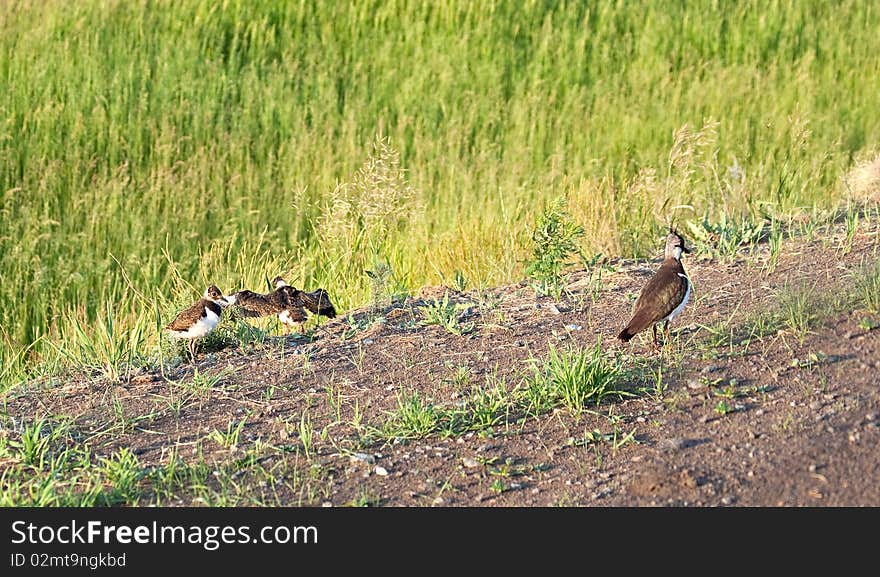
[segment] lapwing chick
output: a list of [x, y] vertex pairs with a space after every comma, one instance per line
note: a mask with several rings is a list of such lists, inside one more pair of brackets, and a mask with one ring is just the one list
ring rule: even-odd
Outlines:
[[335, 317], [336, 312], [326, 292], [322, 288], [312, 292], [302, 291], [287, 284], [282, 277], [278, 276], [272, 281], [276, 289], [271, 292], [263, 294], [247, 290], [238, 291], [227, 298], [244, 317], [261, 317], [275, 315], [284, 326], [288, 335], [291, 327], [297, 326], [302, 333], [302, 325], [307, 319], [306, 311], [331, 318]]
[[682, 236], [671, 229], [666, 239], [665, 258], [659, 268], [642, 289], [634, 305], [631, 317], [623, 330], [619, 334], [617, 338], [626, 343], [636, 335], [650, 326], [653, 330], [654, 347], [659, 348], [657, 326], [663, 322], [664, 342], [669, 338], [669, 323], [681, 313], [688, 301], [692, 291], [692, 284], [688, 278], [681, 262], [682, 253], [690, 253]]
[[192, 362], [195, 358], [195, 344], [196, 340], [205, 336], [215, 329], [220, 320], [223, 306], [227, 306], [228, 302], [218, 287], [212, 284], [208, 286], [202, 298], [180, 312], [170, 323], [165, 326], [165, 330], [172, 336], [176, 338], [189, 340], [188, 348]]
[[[304, 309], [318, 316], [324, 316], [331, 319], [336, 317], [336, 311], [326, 290], [320, 288], [310, 292], [303, 291], [287, 284], [282, 277], [278, 276], [272, 279], [277, 291], [282, 291], [285, 296], [285, 300], [290, 309], [298, 309], [299, 313], [289, 313], [293, 322], [303, 323], [305, 319]], [[286, 322], [280, 315], [279, 318], [282, 322]]]

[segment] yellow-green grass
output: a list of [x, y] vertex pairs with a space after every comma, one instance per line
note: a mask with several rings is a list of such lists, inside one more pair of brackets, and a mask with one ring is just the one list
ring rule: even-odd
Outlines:
[[93, 365], [153, 354], [161, 325], [214, 281], [223, 289], [262, 288], [279, 272], [299, 286], [327, 288], [341, 311], [370, 301], [371, 279], [363, 272], [384, 260], [405, 287], [451, 282], [459, 272], [475, 287], [522, 279], [529, 254], [529, 229], [551, 199], [566, 196], [571, 217], [585, 229], [580, 241], [585, 254], [653, 255], [659, 230], [671, 219], [755, 218], [839, 205], [853, 193], [841, 180], [855, 160], [871, 157], [879, 140], [880, 8], [870, 2], [470, 2], [79, 1], [10, 1], [0, 11], [0, 381], [6, 384], [79, 358]]

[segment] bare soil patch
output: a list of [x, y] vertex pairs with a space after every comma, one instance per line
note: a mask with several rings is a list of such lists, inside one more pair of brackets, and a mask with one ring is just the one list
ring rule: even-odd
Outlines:
[[[635, 295], [659, 262], [613, 261], [596, 285], [585, 270], [572, 274], [569, 295], [560, 301], [538, 296], [526, 283], [480, 291], [433, 287], [380, 310], [342, 311], [338, 318], [320, 325], [312, 336], [271, 337], [264, 343], [200, 353], [195, 366], [185, 363], [161, 371], [136, 370], [115, 381], [75, 374], [18, 388], [5, 394], [6, 414], [19, 424], [42, 415], [67, 415], [98, 458], [129, 447], [144, 467], [163, 465], [174, 451], [183, 461], [242, 467], [234, 504], [426, 506], [880, 506], [880, 372], [880, 330], [865, 325], [863, 310], [826, 310], [824, 303], [807, 308], [813, 317], [804, 333], [784, 325], [766, 334], [754, 330], [756, 317], [780, 308], [780, 295], [792, 290], [808, 291], [815, 303], [833, 302], [862, 263], [878, 260], [877, 225], [856, 235], [850, 251], [843, 251], [843, 231], [831, 231], [821, 238], [785, 243], [772, 271], [766, 245], [729, 263], [685, 257], [684, 265], [696, 287], [691, 303], [673, 325], [673, 340], [661, 355], [650, 352], [650, 331], [624, 346], [613, 339], [625, 322]], [[550, 348], [591, 347], [597, 344], [629, 365], [641, 367], [627, 385], [637, 396], [606, 401], [577, 413], [562, 406], [538, 416], [508, 416], [489, 428], [421, 438], [377, 439], [364, 431], [381, 426], [413, 393], [437, 407], [454, 407], [489, 382], [515, 388], [534, 360], [545, 358]], [[446, 297], [457, 305], [458, 335], [438, 325], [423, 325], [423, 307]], [[234, 447], [224, 446], [216, 435], [245, 420]], [[183, 490], [165, 505], [200, 504], [194, 492]]]

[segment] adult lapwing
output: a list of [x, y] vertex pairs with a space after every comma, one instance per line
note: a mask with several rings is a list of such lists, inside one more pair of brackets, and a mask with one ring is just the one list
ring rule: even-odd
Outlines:
[[245, 317], [260, 317], [276, 315], [289, 334], [291, 326], [299, 325], [299, 331], [302, 332], [302, 324], [307, 320], [306, 309], [314, 314], [334, 318], [336, 314], [335, 308], [330, 301], [329, 296], [325, 290], [320, 288], [311, 292], [302, 291], [287, 284], [281, 276], [273, 278], [273, 283], [276, 289], [268, 293], [258, 293], [248, 290], [241, 290], [227, 297], [241, 315]]
[[659, 347], [657, 332], [657, 324], [664, 323], [664, 343], [669, 338], [669, 323], [681, 313], [688, 301], [692, 291], [692, 284], [686, 274], [681, 261], [682, 253], [689, 253], [684, 240], [678, 233], [671, 229], [666, 239], [665, 258], [659, 268], [642, 289], [634, 305], [631, 317], [623, 330], [619, 333], [618, 338], [623, 342], [627, 342], [640, 332], [651, 326], [653, 330], [654, 346]]
[[208, 286], [203, 296], [190, 306], [178, 313], [176, 317], [169, 323], [165, 327], [166, 332], [176, 338], [189, 340], [188, 348], [192, 362], [195, 357], [195, 341], [209, 334], [219, 323], [222, 313], [222, 307], [228, 305], [228, 302], [218, 287], [212, 284]]

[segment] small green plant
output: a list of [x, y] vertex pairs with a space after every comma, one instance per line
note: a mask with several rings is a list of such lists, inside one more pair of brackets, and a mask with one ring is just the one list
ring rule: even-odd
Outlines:
[[449, 383], [456, 389], [460, 390], [470, 384], [471, 374], [470, 368], [466, 365], [455, 365], [451, 376], [445, 380]]
[[574, 223], [566, 210], [566, 199], [557, 196], [544, 210], [537, 220], [531, 235], [532, 248], [531, 257], [526, 266], [526, 274], [531, 280], [531, 285], [539, 295], [551, 296], [558, 301], [563, 293], [567, 278], [564, 271], [574, 256], [581, 255], [577, 241], [584, 235], [583, 227]]
[[246, 424], [247, 419], [241, 419], [239, 422], [231, 421], [227, 424], [225, 431], [213, 430], [210, 435], [211, 439], [227, 449], [233, 449], [237, 448], [239, 441], [241, 432]]
[[233, 371], [230, 369], [226, 369], [215, 374], [211, 374], [203, 373], [196, 367], [189, 382], [183, 385], [191, 391], [198, 394], [207, 394], [221, 381]]
[[473, 323], [468, 323], [462, 324], [459, 319], [459, 311], [466, 309], [470, 306], [465, 303], [451, 303], [449, 300], [449, 294], [448, 291], [444, 293], [443, 299], [434, 299], [427, 304], [419, 307], [418, 308], [422, 315], [421, 325], [439, 325], [449, 332], [460, 336], [472, 332], [475, 327]]
[[687, 221], [687, 225], [699, 253], [707, 255], [713, 258], [730, 259], [735, 258], [741, 248], [754, 246], [762, 237], [764, 228], [764, 222], [754, 222], [747, 220], [729, 220], [726, 213], [722, 213], [718, 221], [712, 221], [706, 216], [700, 221]]
[[738, 383], [736, 379], [731, 379], [726, 383], [722, 384], [721, 380], [712, 384], [717, 387], [714, 393], [717, 396], [727, 399], [733, 399], [747, 395], [747, 392], [738, 387]]
[[714, 406], [714, 411], [721, 415], [725, 415], [733, 411], [733, 407], [728, 403], [727, 399], [722, 399]]
[[391, 266], [383, 260], [375, 258], [372, 269], [363, 271], [370, 279], [370, 284], [372, 307], [372, 312], [376, 315], [381, 314], [385, 307], [389, 306], [396, 300], [406, 295], [407, 291], [403, 282], [395, 274]]
[[469, 283], [468, 280], [460, 270], [456, 270], [454, 276], [451, 286], [453, 289], [459, 292], [462, 292], [466, 290]]
[[381, 505], [381, 498], [363, 487], [360, 487], [356, 495], [349, 504], [352, 507], [375, 507]]
[[21, 461], [41, 470], [50, 456], [53, 445], [65, 436], [67, 429], [66, 425], [55, 425], [45, 418], [41, 418], [28, 425], [24, 425], [18, 440], [12, 439], [8, 441], [9, 448], [14, 450]]
[[350, 313], [344, 318], [347, 326], [343, 331], [341, 337], [344, 341], [353, 337], [359, 333], [368, 329], [378, 322], [384, 322], [384, 317], [380, 314], [373, 313], [357, 317]]

